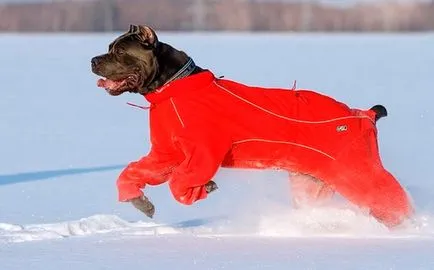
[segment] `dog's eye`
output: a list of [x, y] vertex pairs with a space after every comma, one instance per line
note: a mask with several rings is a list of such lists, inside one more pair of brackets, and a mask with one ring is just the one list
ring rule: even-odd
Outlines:
[[116, 50], [116, 54], [119, 55], [124, 55], [125, 54], [125, 50], [121, 48], [117, 48]]

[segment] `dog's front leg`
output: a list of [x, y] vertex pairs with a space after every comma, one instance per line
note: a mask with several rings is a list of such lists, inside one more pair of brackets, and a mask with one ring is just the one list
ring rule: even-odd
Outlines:
[[152, 218], [155, 212], [155, 208], [154, 206], [145, 195], [140, 197], [134, 198], [130, 200], [134, 207], [144, 213], [147, 217]]
[[154, 186], [166, 182], [173, 169], [179, 161], [172, 160], [170, 155], [166, 156], [157, 151], [154, 147], [150, 154], [135, 162], [131, 162], [122, 172], [117, 180], [117, 184], [119, 196], [119, 201], [124, 202], [129, 202], [133, 204], [133, 206], [142, 212], [148, 217], [152, 218], [155, 212], [155, 207], [145, 195], [141, 189], [145, 188], [146, 185], [150, 185]]
[[209, 181], [206, 185], [205, 183], [205, 187], [207, 194], [208, 194], [218, 189], [218, 188], [217, 184], [213, 181]]
[[[226, 137], [210, 128], [199, 132], [200, 137], [195, 137], [191, 134], [192, 137], [184, 136], [180, 136], [177, 141], [185, 157], [183, 161], [172, 173], [169, 184], [170, 189], [174, 198], [179, 202], [186, 205], [190, 205], [199, 200], [205, 199], [209, 193], [213, 192], [218, 189], [216, 183], [212, 180], [223, 161], [225, 156], [229, 150], [231, 145], [230, 137]], [[210, 134], [206, 134], [211, 131], [214, 131]]]
[[[147, 217], [152, 218], [155, 213], [155, 208], [154, 206], [146, 196], [142, 196], [140, 197], [134, 198], [130, 200], [134, 207], [144, 213]], [[206, 191], [208, 194], [218, 189], [217, 185], [214, 181], [210, 181], [205, 185]]]

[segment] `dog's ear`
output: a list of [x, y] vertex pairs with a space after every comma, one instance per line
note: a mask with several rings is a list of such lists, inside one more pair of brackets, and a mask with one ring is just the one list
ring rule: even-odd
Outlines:
[[151, 27], [142, 25], [134, 26], [133, 25], [129, 27], [131, 31], [131, 27], [136, 27], [138, 28], [134, 28], [133, 31], [138, 33], [138, 36], [143, 42], [148, 44], [154, 47], [157, 47], [158, 40], [157, 36], [155, 32]]
[[138, 30], [138, 26], [136, 25], [131, 24], [129, 27], [129, 29], [128, 33], [136, 33], [140, 30]]

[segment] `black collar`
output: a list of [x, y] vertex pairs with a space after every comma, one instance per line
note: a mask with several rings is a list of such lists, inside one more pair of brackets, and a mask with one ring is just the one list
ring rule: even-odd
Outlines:
[[188, 76], [195, 70], [196, 66], [196, 65], [192, 58], [189, 57], [188, 60], [185, 65], [168, 80], [163, 84], [165, 85], [175, 80], [184, 78]]
[[[152, 87], [151, 86], [152, 90], [146, 92], [151, 92], [156, 88], [162, 87], [162, 86], [166, 85], [175, 80], [184, 78], [188, 76], [193, 73], [196, 69], [197, 67], [195, 63], [192, 58], [189, 57], [186, 63], [177, 72], [161, 85], [159, 85]], [[148, 90], [150, 86], [156, 83], [158, 76], [157, 74], [152, 81], [148, 83], [149, 84], [143, 88]]]

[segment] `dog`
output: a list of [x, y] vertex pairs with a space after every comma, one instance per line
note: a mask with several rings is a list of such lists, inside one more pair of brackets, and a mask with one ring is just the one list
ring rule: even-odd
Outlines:
[[299, 207], [324, 203], [337, 192], [360, 208], [368, 210], [370, 214], [389, 228], [397, 226], [412, 216], [413, 208], [405, 191], [396, 179], [382, 165], [378, 149], [376, 121], [388, 114], [384, 106], [376, 105], [367, 110], [352, 108], [330, 97], [308, 89], [280, 89], [249, 86], [230, 80], [216, 77], [210, 70], [199, 67], [188, 54], [159, 40], [155, 31], [150, 26], [130, 25], [129, 30], [114, 40], [108, 47], [108, 52], [91, 59], [92, 72], [101, 77], [96, 84], [114, 97], [127, 92], [141, 94], [150, 104], [150, 152], [139, 160], [132, 162], [120, 173], [117, 183], [119, 201], [128, 202], [152, 219], [156, 208], [141, 190], [147, 185], [158, 185], [168, 182], [172, 194], [178, 202], [188, 205], [204, 199], [219, 188], [212, 178], [220, 167], [235, 168], [274, 169], [289, 171], [294, 204]]

